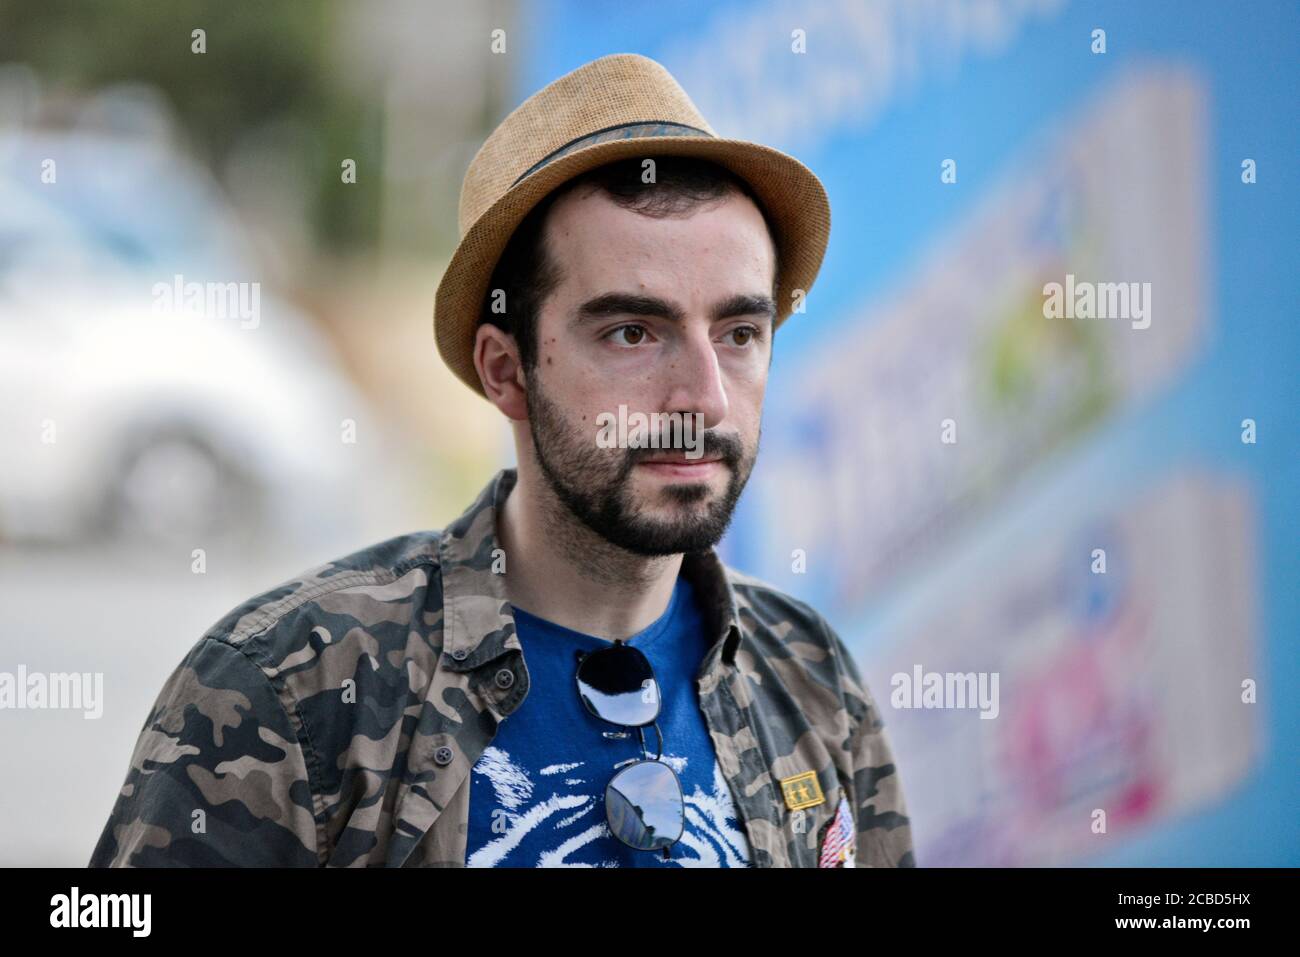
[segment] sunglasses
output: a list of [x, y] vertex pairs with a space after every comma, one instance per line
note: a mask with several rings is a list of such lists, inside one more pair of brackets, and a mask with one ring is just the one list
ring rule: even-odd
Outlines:
[[[623, 843], [637, 850], [661, 851], [665, 860], [670, 857], [669, 848], [681, 838], [684, 826], [684, 799], [677, 773], [662, 760], [663, 736], [657, 722], [662, 696], [650, 662], [640, 650], [617, 638], [609, 647], [592, 652], [578, 651], [576, 679], [579, 697], [591, 715], [626, 730], [601, 732], [606, 739], [631, 738], [633, 729], [639, 733], [642, 757], [616, 763], [618, 770], [606, 787], [605, 804], [609, 830]], [[656, 758], [647, 756], [645, 727], [653, 726], [659, 740]]]

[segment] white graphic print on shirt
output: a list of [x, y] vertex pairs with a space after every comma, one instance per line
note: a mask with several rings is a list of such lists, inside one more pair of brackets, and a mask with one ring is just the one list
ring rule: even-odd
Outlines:
[[[553, 832], [553, 841], [536, 861], [519, 862], [519, 866], [548, 867], [618, 867], [619, 861], [612, 859], [596, 864], [567, 860], [579, 849], [595, 841], [614, 842], [604, 815], [603, 790], [617, 769], [602, 766], [589, 774], [583, 771], [584, 762], [556, 764], [539, 769], [537, 782], [501, 748], [488, 746], [473, 770], [490, 781], [497, 806], [493, 815], [502, 819], [504, 831], [469, 855], [467, 867], [497, 867], [527, 837]], [[633, 852], [668, 866], [697, 867], [747, 867], [750, 861], [749, 845], [737, 818], [729, 788], [715, 759], [710, 792], [705, 793], [697, 784], [693, 793], [685, 793], [686, 821], [681, 839], [672, 847], [670, 860], [651, 852]], [[688, 759], [667, 753], [660, 758], [681, 776]]]

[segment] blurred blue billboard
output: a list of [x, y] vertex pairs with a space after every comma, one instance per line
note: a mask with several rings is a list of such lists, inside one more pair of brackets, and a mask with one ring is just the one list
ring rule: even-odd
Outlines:
[[[832, 200], [831, 244], [815, 288], [777, 336], [758, 466], [722, 550], [729, 563], [810, 601], [829, 618], [857, 657], [891, 736], [912, 818], [919, 865], [1300, 865], [1300, 720], [1297, 406], [1300, 356], [1296, 97], [1300, 7], [1289, 3], [842, 0], [637, 6], [552, 0], [526, 6], [516, 49], [527, 57], [515, 102], [561, 74], [608, 52], [642, 52], [673, 72], [720, 135], [754, 139], [795, 155], [823, 179]], [[996, 712], [905, 706], [930, 673], [996, 674]]]

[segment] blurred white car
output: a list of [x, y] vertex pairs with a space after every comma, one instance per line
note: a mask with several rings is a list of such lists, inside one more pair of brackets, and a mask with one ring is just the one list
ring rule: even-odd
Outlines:
[[[254, 265], [241, 259], [239, 234], [215, 188], [197, 168], [160, 149], [79, 134], [0, 136], [0, 539], [76, 540], [101, 534], [202, 542], [231, 535], [273, 543], [343, 541], [364, 533], [358, 500], [373, 495], [385, 443], [378, 423], [309, 320], [261, 284]], [[171, 292], [179, 284], [257, 284], [257, 321], [186, 308]], [[42, 158], [56, 159], [57, 182], [41, 181]]]

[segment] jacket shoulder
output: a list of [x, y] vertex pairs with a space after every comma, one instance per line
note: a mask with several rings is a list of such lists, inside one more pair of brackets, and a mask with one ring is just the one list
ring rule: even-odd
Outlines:
[[[744, 621], [743, 610], [748, 610], [755, 621], [755, 627], [746, 629], [759, 639], [769, 636], [779, 642], [784, 654], [794, 654], [824, 685], [836, 689], [842, 695], [844, 705], [855, 723], [865, 720], [871, 725], [878, 721], [873, 700], [863, 681], [857, 664], [841, 638], [825, 617], [809, 604], [765, 581], [724, 565]], [[760, 640], [759, 650], [767, 648]]]
[[724, 566], [728, 579], [739, 600], [748, 605], [765, 620], [770, 619], [777, 622], [785, 621], [799, 625], [814, 624], [819, 629], [826, 625], [824, 618], [811, 606], [766, 581], [739, 571], [729, 566]]
[[[393, 619], [393, 606], [412, 599], [438, 580], [440, 532], [432, 529], [395, 536], [311, 568], [238, 604], [214, 623], [199, 640], [214, 639], [241, 647], [245, 652], [265, 661], [279, 661], [292, 650], [285, 643], [298, 644], [290, 633], [300, 633], [300, 629], [279, 627], [289, 622], [327, 629], [323, 641], [346, 638], [350, 630], [343, 627], [347, 622], [360, 626]], [[329, 633], [332, 624], [341, 630], [337, 635]]]
[[[434, 650], [441, 628], [440, 532], [418, 532], [391, 538], [317, 566], [232, 608], [206, 631], [167, 680], [142, 728], [125, 782], [92, 859], [92, 866], [159, 863], [312, 865], [338, 859], [341, 795], [364, 792], [350, 786], [348, 752], [358, 735], [368, 741], [394, 740], [389, 732], [404, 711], [392, 698], [405, 685], [408, 666], [417, 669]], [[399, 767], [400, 755], [366, 750], [366, 769]], [[343, 859], [356, 860], [359, 845], [348, 844]], [[192, 818], [201, 809], [205, 830], [194, 830]], [[413, 631], [426, 635], [427, 642], [410, 641]], [[404, 656], [408, 647], [417, 660], [414, 667]]]

